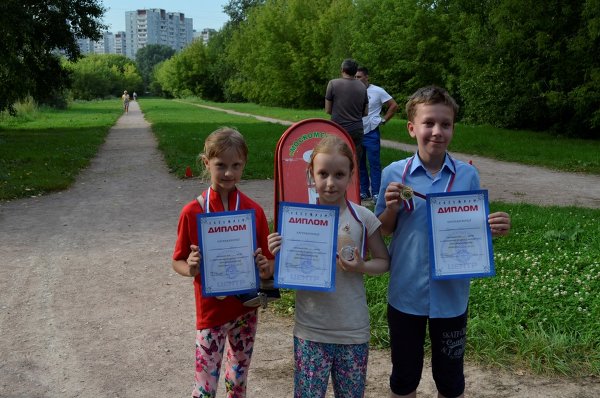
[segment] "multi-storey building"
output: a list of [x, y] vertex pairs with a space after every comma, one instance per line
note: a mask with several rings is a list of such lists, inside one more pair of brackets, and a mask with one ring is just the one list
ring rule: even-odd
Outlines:
[[82, 54], [88, 54], [93, 53], [94, 47], [93, 41], [88, 38], [77, 38], [77, 43]]
[[98, 41], [94, 41], [88, 38], [81, 38], [77, 39], [78, 45], [82, 54], [112, 54], [116, 53], [115, 48], [115, 37], [113, 33], [106, 31]]
[[175, 12], [168, 12], [163, 9], [140, 9], [135, 11], [129, 11], [125, 13], [126, 21], [126, 55], [130, 58], [134, 59], [138, 50], [150, 44], [157, 44], [166, 45], [178, 51], [193, 41], [193, 20], [185, 17], [183, 13]]
[[194, 32], [193, 36], [195, 40], [202, 40], [204, 44], [207, 44], [210, 39], [217, 31], [214, 29], [208, 28], [206, 28], [199, 32], [195, 31]]
[[97, 41], [93, 43], [93, 52], [97, 54], [110, 54], [114, 53], [114, 36], [112, 32], [106, 32], [103, 33], [102, 37]]
[[114, 53], [121, 55], [126, 55], [126, 35], [124, 31], [120, 31], [114, 34]]

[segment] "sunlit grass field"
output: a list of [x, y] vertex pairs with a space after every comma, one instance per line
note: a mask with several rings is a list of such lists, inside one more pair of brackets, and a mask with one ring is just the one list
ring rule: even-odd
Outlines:
[[96, 154], [99, 147], [103, 142], [110, 128], [122, 113], [120, 101], [113, 101], [76, 102], [67, 110], [41, 109], [13, 118], [4, 115], [0, 120], [0, 200], [38, 195], [64, 189], [71, 185], [81, 169], [85, 168]]
[[[514, 368], [541, 374], [577, 376], [600, 375], [600, 243], [600, 210], [568, 207], [542, 207], [523, 204], [490, 203], [491, 211], [503, 210], [511, 213], [513, 226], [510, 236], [494, 239], [496, 277], [473, 280], [469, 310], [468, 360], [486, 365]], [[41, 110], [28, 119], [0, 121], [0, 156], [2, 193], [11, 192], [11, 197], [22, 197], [65, 188], [69, 184], [80, 169], [86, 165], [104, 139], [108, 127], [121, 113], [118, 100], [75, 104], [71, 110], [62, 112]], [[250, 156], [243, 179], [272, 179], [275, 144], [287, 127], [200, 108], [194, 105], [159, 99], [144, 99], [140, 104], [157, 137], [169, 168], [177, 176], [184, 176], [186, 166], [192, 167], [196, 176], [200, 173], [195, 161], [206, 136], [220, 126], [237, 127], [247, 139]], [[387, 303], [387, 275], [366, 278], [372, 328], [372, 345], [386, 348], [389, 344], [385, 314]], [[288, 291], [276, 305], [278, 312], [293, 313], [293, 293]], [[386, 148], [381, 154], [384, 166], [409, 154]], [[270, 112], [262, 106], [263, 115], [294, 121], [295, 110]], [[570, 158], [578, 143], [571, 146], [567, 142], [554, 142], [556, 152]], [[57, 183], [30, 191], [23, 188], [43, 186], [40, 182], [45, 172], [56, 174]], [[298, 114], [299, 120], [309, 117], [327, 117], [323, 115]], [[404, 128], [402, 121], [393, 120], [393, 129]], [[236, 109], [251, 114], [254, 105], [248, 104], [248, 109]], [[508, 139], [503, 136], [498, 144], [490, 142], [490, 146], [499, 145]], [[495, 137], [491, 134], [487, 140], [494, 141]]]
[[[538, 132], [502, 129], [489, 126], [475, 126], [457, 123], [453, 140], [450, 146], [451, 151], [483, 156], [500, 160], [515, 162], [524, 164], [541, 166], [564, 171], [600, 174], [600, 141], [594, 140], [571, 139], [564, 137], [557, 137], [544, 132]], [[228, 103], [224, 104], [193, 99], [187, 101], [225, 108], [247, 113], [293, 121], [297, 121], [309, 118], [330, 118], [323, 110], [300, 110], [261, 106], [256, 104], [236, 103]], [[381, 129], [382, 138], [395, 141], [412, 144], [417, 144], [408, 134], [406, 128], [406, 120], [395, 117]], [[396, 98], [400, 108], [404, 107], [404, 102]]]

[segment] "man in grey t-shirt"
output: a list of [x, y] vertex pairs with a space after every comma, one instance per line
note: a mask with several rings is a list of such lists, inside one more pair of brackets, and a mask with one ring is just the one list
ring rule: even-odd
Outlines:
[[325, 111], [331, 115], [331, 119], [345, 129], [351, 137], [355, 145], [357, 160], [361, 159], [362, 151], [363, 127], [362, 117], [368, 115], [368, 101], [367, 90], [364, 84], [360, 80], [354, 79], [358, 68], [357, 62], [351, 59], [345, 59], [341, 66], [341, 78], [330, 80], [327, 87], [325, 98]]

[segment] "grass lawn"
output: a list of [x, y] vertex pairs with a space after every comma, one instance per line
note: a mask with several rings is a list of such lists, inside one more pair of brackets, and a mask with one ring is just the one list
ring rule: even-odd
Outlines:
[[[457, 123], [455, 130], [455, 134], [449, 150], [463, 153], [483, 156], [495, 159], [531, 165], [541, 166], [563, 171], [591, 173], [600, 175], [600, 140], [591, 140], [571, 139], [563, 137], [556, 137], [547, 133], [518, 130], [512, 130], [496, 128], [489, 126], [473, 126]], [[256, 104], [234, 103], [218, 103], [188, 98], [190, 102], [225, 108], [247, 113], [293, 121], [297, 121], [309, 118], [330, 118], [323, 110], [300, 110], [261, 106]], [[412, 144], [417, 144], [408, 134], [406, 128], [406, 121], [396, 117], [387, 123], [381, 130], [382, 138]]]
[[93, 102], [76, 102], [67, 110], [42, 109], [20, 118], [0, 118], [0, 200], [39, 195], [45, 193], [65, 189], [72, 184], [79, 171], [87, 166], [98, 150], [110, 128], [122, 113], [119, 101], [95, 101]]
[[[496, 277], [472, 280], [467, 355], [469, 360], [487, 365], [525, 369], [537, 373], [576, 376], [600, 375], [600, 246], [597, 241], [600, 234], [600, 210], [566, 207], [545, 207], [499, 203], [491, 203], [491, 211], [503, 210], [511, 213], [513, 229], [509, 237], [494, 239]], [[112, 100], [86, 103], [76, 103], [67, 111], [41, 111], [27, 119], [0, 121], [0, 199], [28, 196], [65, 188], [71, 183], [79, 170], [87, 165], [103, 141], [107, 131], [121, 113], [120, 103]], [[204, 137], [220, 126], [237, 127], [246, 138], [251, 153], [243, 179], [272, 178], [274, 151], [278, 139], [287, 127], [200, 108], [190, 104], [159, 99], [145, 99], [140, 104], [156, 135], [171, 171], [182, 177], [187, 166], [193, 167], [196, 175], [201, 171], [196, 165], [197, 154], [202, 151]], [[388, 346], [387, 325], [385, 316], [388, 275], [365, 278], [371, 316], [373, 345], [383, 347]], [[547, 141], [547, 145], [556, 146], [543, 161], [566, 164], [581, 145], [579, 141]], [[300, 120], [310, 117], [324, 117], [279, 108], [276, 113], [253, 110], [258, 106], [249, 104], [231, 104], [237, 111], [258, 113], [282, 119]], [[293, 313], [293, 293], [288, 290], [275, 306], [283, 313]], [[382, 152], [382, 163], [386, 165], [409, 154], [385, 148]], [[488, 135], [489, 147], [502, 146], [507, 136]], [[387, 128], [404, 129], [401, 120], [394, 120]], [[590, 142], [585, 152], [592, 153], [599, 142]], [[485, 129], [478, 133], [483, 141]]]

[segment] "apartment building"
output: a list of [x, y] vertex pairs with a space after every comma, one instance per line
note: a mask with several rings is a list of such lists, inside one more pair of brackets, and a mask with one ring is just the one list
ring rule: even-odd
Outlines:
[[193, 36], [193, 22], [192, 18], [185, 18], [185, 14], [178, 12], [168, 12], [163, 9], [139, 9], [135, 11], [129, 11], [125, 13], [126, 23], [126, 29], [125, 34], [126, 40], [125, 53], [129, 58], [134, 59], [138, 50], [150, 44], [157, 44], [166, 45], [178, 51], [192, 42]]
[[193, 38], [196, 40], [202, 40], [205, 45], [209, 42], [210, 38], [218, 31], [214, 30], [216, 29], [206, 28], [201, 31], [200, 32], [196, 31], [193, 32]]
[[117, 54], [126, 56], [126, 35], [124, 31], [120, 31], [114, 34], [114, 53]]
[[118, 53], [116, 50], [116, 36], [111, 32], [106, 31], [98, 41], [94, 41], [88, 38], [78, 38], [77, 43], [79, 47], [82, 54], [113, 54]]

